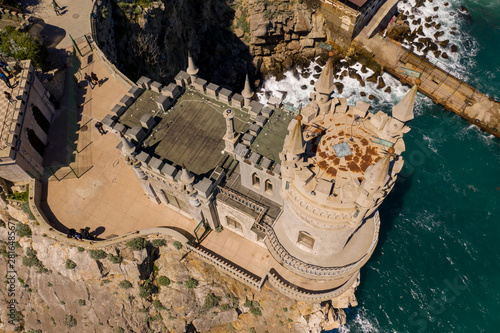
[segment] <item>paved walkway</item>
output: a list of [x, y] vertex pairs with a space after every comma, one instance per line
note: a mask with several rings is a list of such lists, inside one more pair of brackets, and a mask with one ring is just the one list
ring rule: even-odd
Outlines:
[[70, 35], [76, 40], [91, 32], [90, 23], [90, 15], [93, 4], [93, 0], [82, 0], [78, 1], [62, 0], [56, 0], [57, 4], [62, 8], [60, 16], [56, 15], [53, 9], [52, 0], [42, 0], [38, 1], [34, 0], [29, 0], [26, 7], [26, 11], [36, 17], [43, 19], [46, 24], [46, 29], [49, 31], [55, 31], [58, 27], [64, 30], [65, 34], [63, 38], [56, 47], [58, 48], [65, 49], [73, 45], [69, 36]]

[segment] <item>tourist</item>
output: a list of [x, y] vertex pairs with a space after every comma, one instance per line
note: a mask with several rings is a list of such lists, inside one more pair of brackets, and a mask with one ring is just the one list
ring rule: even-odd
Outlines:
[[84, 78], [86, 80], [91, 89], [93, 89], [92, 79], [86, 72]]
[[67, 238], [73, 238], [76, 232], [76, 230], [74, 229], [69, 229], [67, 232]]
[[81, 241], [82, 239], [82, 235], [80, 233], [76, 232], [74, 234], [74, 239], [77, 240]]
[[13, 105], [15, 104], [15, 100], [9, 92], [5, 91], [4, 92], [5, 97], [8, 101], [8, 103]]
[[106, 134], [106, 132], [103, 128], [103, 124], [100, 122], [96, 122], [95, 126], [98, 130], [101, 135]]
[[10, 81], [8, 77], [2, 72], [0, 72], [0, 79], [3, 80], [9, 89], [13, 89], [13, 87], [10, 83]]
[[94, 85], [98, 85], [100, 88], [101, 84], [98, 78], [97, 79], [97, 75], [93, 72], [91, 72], [91, 76], [90, 74], [92, 81], [93, 79]]
[[57, 16], [62, 15], [60, 11], [61, 9], [61, 7], [57, 4], [55, 0], [52, 0], [52, 2], [53, 8]]
[[4, 70], [9, 73], [10, 76], [13, 76], [13, 73], [11, 67], [4, 61], [0, 60], [0, 68]]

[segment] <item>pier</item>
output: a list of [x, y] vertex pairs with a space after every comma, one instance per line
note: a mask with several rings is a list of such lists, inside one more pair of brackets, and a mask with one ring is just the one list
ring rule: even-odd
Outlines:
[[[364, 49], [371, 54], [373, 60], [382, 66], [384, 70], [400, 79], [402, 83], [412, 85], [416, 84], [416, 80], [420, 79], [419, 91], [430, 97], [434, 102], [442, 105], [447, 109], [459, 115], [482, 130], [492, 134], [500, 139], [500, 103], [492, 98], [482, 93], [462, 80], [452, 75], [434, 63], [424, 57], [420, 56], [405, 48], [399, 43], [377, 34], [370, 38], [370, 23], [353, 41], [354, 45]], [[378, 19], [376, 14], [372, 21]]]

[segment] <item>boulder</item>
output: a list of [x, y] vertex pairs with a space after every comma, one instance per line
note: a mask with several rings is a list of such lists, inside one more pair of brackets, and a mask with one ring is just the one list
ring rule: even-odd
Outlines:
[[344, 85], [340, 82], [335, 82], [334, 84], [336, 87], [338, 91], [338, 94], [342, 94], [344, 87]]
[[386, 85], [382, 77], [379, 77], [378, 80], [377, 89], [381, 89], [385, 87]]
[[458, 47], [454, 44], [453, 43], [450, 47], [450, 51], [452, 52], [456, 52], [458, 51]]

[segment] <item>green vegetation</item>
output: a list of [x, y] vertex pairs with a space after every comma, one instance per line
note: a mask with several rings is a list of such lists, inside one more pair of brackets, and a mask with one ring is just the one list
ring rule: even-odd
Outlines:
[[133, 286], [131, 282], [127, 280], [124, 280], [119, 283], [119, 286], [124, 289], [129, 289], [133, 287]]
[[16, 30], [14, 26], [7, 26], [0, 30], [0, 49], [5, 55], [10, 56], [18, 60], [23, 60], [30, 59], [35, 66], [43, 69], [48, 55], [48, 51], [45, 45], [44, 45], [32, 37], [29, 33]]
[[281, 309], [285, 312], [289, 311], [288, 310], [288, 308], [284, 307]]
[[19, 222], [18, 222], [16, 226], [16, 232], [19, 237], [30, 237], [32, 236], [32, 232], [29, 226], [29, 225]]
[[37, 252], [31, 248], [27, 248], [25, 253], [26, 255], [22, 258], [22, 262], [24, 266], [28, 267], [32, 267], [36, 266], [40, 267], [42, 266], [42, 262], [36, 257]]
[[241, 12], [241, 16], [237, 19], [236, 26], [245, 32], [245, 34], [249, 34], [250, 32], [250, 24], [248, 20], [248, 10], [245, 6], [245, 8], [243, 8]]
[[51, 282], [48, 282], [47, 285], [48, 287], [52, 287], [52, 286]]
[[256, 332], [255, 328], [251, 327], [249, 330], [250, 333], [256, 333]]
[[260, 305], [257, 301], [253, 301], [247, 300], [243, 305], [250, 308], [250, 311], [253, 315], [258, 316], [262, 315], [262, 313]]
[[108, 254], [108, 258], [112, 263], [116, 264], [120, 264], [123, 260], [123, 258], [122, 257], [118, 255], [116, 256], [110, 253]]
[[79, 298], [78, 303], [80, 306], [85, 306], [86, 305], [86, 301], [84, 299], [80, 299]]
[[162, 276], [158, 277], [158, 283], [163, 286], [169, 286], [171, 282], [169, 278], [165, 276]]
[[101, 285], [107, 284], [111, 283], [111, 281], [107, 279], [105, 279], [101, 281]]
[[165, 308], [162, 303], [160, 302], [162, 301], [156, 300], [153, 302], [153, 306], [158, 310], [166, 310], [166, 306]]
[[83, 252], [86, 250], [82, 247], [78, 247], [77, 249], [79, 252]]
[[52, 316], [50, 319], [54, 327], [56, 327], [57, 326], [54, 318]]
[[183, 247], [182, 243], [178, 241], [174, 241], [173, 246], [178, 250], [179, 250]]
[[6, 225], [5, 221], [1, 220], [0, 221], [0, 227], [1, 227], [5, 228], [6, 226]]
[[117, 329], [117, 333], [124, 333], [125, 331], [122, 327], [118, 327]]
[[212, 293], [205, 295], [205, 300], [203, 308], [204, 310], [208, 310], [215, 307], [219, 304], [220, 298]]
[[66, 315], [64, 320], [65, 324], [68, 328], [72, 328], [77, 326], [77, 322], [75, 318], [71, 315]]
[[89, 254], [91, 258], [96, 260], [101, 259], [105, 259], [107, 257], [107, 253], [105, 251], [101, 250], [89, 250]]
[[222, 304], [220, 307], [220, 308], [222, 311], [226, 311], [230, 309], [230, 305], [228, 304]]
[[76, 268], [77, 264], [73, 261], [69, 259], [67, 259], [65, 263], [65, 268], [68, 269], [72, 269]]
[[147, 320], [148, 322], [161, 321], [163, 319], [160, 313], [157, 313], [155, 316], [151, 317], [150, 316]]
[[220, 225], [218, 227], [217, 226], [215, 230], [218, 234], [219, 233], [223, 231], [223, 227]]
[[237, 306], [239, 302], [239, 298], [234, 296], [229, 295], [231, 294], [226, 294], [225, 296], [231, 303], [233, 307], [237, 307]]
[[166, 245], [167, 244], [165, 240], [163, 239], [156, 239], [151, 242], [152, 246], [157, 247], [161, 247]]
[[26, 191], [22, 192], [15, 192], [11, 194], [8, 195], [7, 198], [10, 199], [26, 202], [28, 201], [29, 194], [29, 190], [27, 189]]
[[137, 251], [142, 250], [146, 247], [146, 240], [143, 238], [138, 237], [128, 242], [127, 243], [126, 245], [132, 249]]
[[27, 217], [31, 220], [35, 220], [35, 217], [31, 211], [29, 204], [29, 202], [24, 202], [21, 206], [21, 210], [29, 216]]
[[156, 291], [156, 288], [152, 282], [148, 279], [146, 279], [143, 284], [139, 287], [139, 296], [142, 298], [147, 298], [151, 295]]
[[231, 324], [233, 323], [228, 323], [228, 327], [231, 332], [235, 332], [235, 329], [233, 325]]
[[286, 320], [290, 323], [294, 321], [290, 318], [289, 318]]
[[193, 278], [189, 278], [185, 283], [185, 285], [188, 289], [192, 289], [196, 287], [198, 285], [198, 281]]
[[151, 0], [135, 0], [135, 3], [142, 8], [146, 8], [151, 6]]

